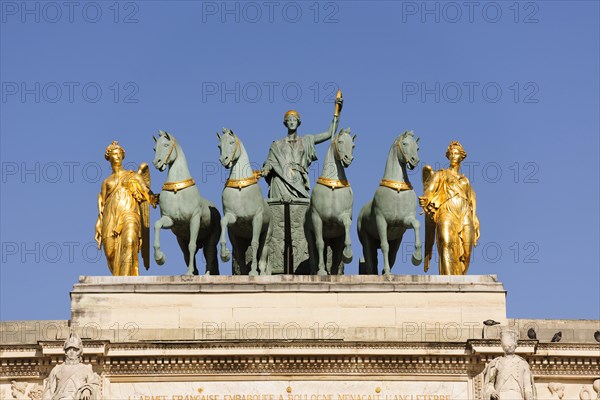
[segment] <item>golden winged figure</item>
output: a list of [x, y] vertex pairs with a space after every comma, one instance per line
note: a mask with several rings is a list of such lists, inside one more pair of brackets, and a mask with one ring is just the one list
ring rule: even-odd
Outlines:
[[480, 236], [479, 222], [476, 212], [476, 196], [467, 177], [460, 173], [460, 163], [465, 159], [467, 154], [459, 142], [453, 140], [447, 148], [446, 156], [450, 161], [450, 167], [434, 172], [430, 165], [425, 165], [422, 172], [424, 192], [423, 196], [419, 197], [419, 202], [425, 214], [425, 244], [424, 271], [428, 272], [434, 243], [437, 239], [439, 259], [439, 275], [466, 275], [468, 270], [472, 248], [477, 242]]
[[98, 206], [99, 212], [96, 224], [95, 238], [98, 244], [98, 248], [103, 247], [111, 274], [118, 276], [139, 276], [138, 261], [138, 254], [141, 250], [145, 268], [149, 269], [149, 228], [150, 224], [149, 205], [156, 206], [159, 198], [150, 191], [150, 172], [147, 163], [142, 163], [137, 172], [130, 170], [125, 170], [122, 166], [122, 162], [125, 156], [125, 150], [114, 140], [106, 149], [105, 157], [111, 164], [112, 174], [103, 181], [98, 199]]

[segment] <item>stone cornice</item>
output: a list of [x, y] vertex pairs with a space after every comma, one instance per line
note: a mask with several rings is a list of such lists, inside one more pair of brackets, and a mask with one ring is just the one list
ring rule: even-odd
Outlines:
[[[473, 350], [475, 343], [389, 342], [295, 341], [253, 342], [198, 342], [176, 343], [171, 342], [125, 343], [114, 343], [95, 341], [84, 342], [85, 350], [83, 361], [92, 364], [97, 372], [109, 376], [135, 376], [206, 375], [219, 374], [242, 375], [279, 374], [337, 375], [372, 374], [377, 375], [398, 374], [475, 376], [483, 370], [484, 365], [498, 355], [494, 351], [499, 345], [497, 340], [480, 340], [475, 346], [487, 347], [490, 351], [478, 352]], [[600, 368], [600, 345], [548, 343], [541, 344], [537, 344], [537, 353], [521, 354], [529, 363], [535, 376], [567, 376], [594, 377]], [[62, 361], [62, 355], [55, 350], [62, 349], [62, 343], [57, 341], [28, 346], [0, 345], [0, 375], [7, 377], [27, 377], [37, 379], [45, 377], [51, 368]], [[577, 351], [579, 355], [559, 355], [550, 356], [541, 353], [558, 352], [562, 350]], [[520, 341], [520, 345], [537, 341]]]

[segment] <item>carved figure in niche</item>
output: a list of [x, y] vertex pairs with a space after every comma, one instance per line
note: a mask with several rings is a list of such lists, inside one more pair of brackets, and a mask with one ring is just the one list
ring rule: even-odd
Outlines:
[[98, 375], [93, 372], [91, 365], [86, 365], [81, 362], [81, 356], [83, 352], [82, 340], [72, 332], [65, 342], [64, 346], [65, 356], [65, 362], [54, 367], [50, 373], [45, 383], [43, 396], [43, 400], [95, 400], [99, 398], [99, 389], [100, 379]]
[[504, 329], [501, 334], [501, 345], [505, 354], [492, 360], [486, 367], [484, 371], [484, 399], [489, 400], [536, 400], [537, 396], [532, 374], [529, 366], [526, 360], [515, 354], [518, 340], [518, 334], [516, 330], [512, 329]]

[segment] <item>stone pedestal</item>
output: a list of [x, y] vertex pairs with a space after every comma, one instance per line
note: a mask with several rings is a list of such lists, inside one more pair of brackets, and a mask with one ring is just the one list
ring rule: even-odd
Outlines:
[[[0, 321], [0, 398], [10, 398], [16, 386], [37, 394], [51, 369], [64, 359], [63, 341], [71, 329], [81, 336], [84, 343], [83, 361], [102, 377], [101, 399], [150, 400], [483, 400], [484, 367], [501, 353], [498, 325], [484, 328], [483, 322], [490, 319], [522, 331], [516, 352], [531, 366], [540, 399], [553, 398], [550, 390], [564, 390], [564, 399], [593, 398], [600, 368], [599, 345], [594, 337], [600, 321], [507, 320], [504, 287], [494, 276], [275, 276], [81, 277], [71, 293], [71, 321]], [[563, 331], [563, 341], [556, 343], [548, 341], [557, 330]], [[531, 327], [538, 333], [538, 340], [525, 339]]]
[[269, 244], [269, 252], [268, 263], [272, 274], [310, 274], [311, 270], [309, 260], [309, 254], [308, 245], [305, 234], [305, 218], [309, 203], [309, 199], [296, 199], [289, 202], [284, 202], [280, 200], [267, 200], [272, 213], [272, 238]]
[[71, 293], [72, 324], [83, 326], [96, 326], [101, 330], [125, 325], [138, 327], [136, 338], [143, 339], [155, 335], [166, 338], [203, 340], [212, 339], [294, 339], [460, 341], [482, 337], [482, 321], [490, 319], [506, 324], [505, 290], [494, 276], [307, 276], [280, 275], [276, 276], [110, 277], [82, 277]]

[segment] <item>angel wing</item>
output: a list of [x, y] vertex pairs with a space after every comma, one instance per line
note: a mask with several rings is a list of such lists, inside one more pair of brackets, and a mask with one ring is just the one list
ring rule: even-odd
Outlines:
[[[427, 272], [429, 268], [432, 256], [433, 246], [435, 242], [436, 225], [431, 214], [425, 211], [425, 242], [424, 265], [424, 272]], [[423, 187], [426, 188], [430, 180], [434, 173], [433, 168], [429, 165], [425, 165], [422, 171], [422, 175]]]
[[[140, 203], [141, 225], [141, 235], [142, 241], [141, 246], [141, 250], [144, 266], [148, 271], [150, 264], [150, 237], [149, 233], [150, 223], [150, 201], [144, 201]], [[141, 163], [138, 170], [138, 173], [146, 185], [148, 192], [150, 189], [151, 180], [150, 175], [150, 169], [147, 163]]]

